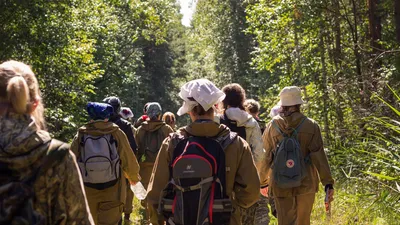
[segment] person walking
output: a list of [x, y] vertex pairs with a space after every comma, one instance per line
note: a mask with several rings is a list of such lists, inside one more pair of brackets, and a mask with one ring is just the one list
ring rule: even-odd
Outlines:
[[148, 119], [147, 112], [147, 108], [149, 103], [146, 103], [143, 108], [143, 115], [138, 118], [134, 124], [135, 129], [136, 128], [140, 127], [142, 123]]
[[115, 111], [113, 107], [105, 103], [91, 103], [87, 104], [87, 111], [91, 120], [85, 125], [80, 128], [71, 145], [71, 149], [77, 156], [78, 163], [83, 179], [90, 209], [96, 225], [115, 225], [121, 223], [121, 217], [126, 199], [127, 184], [126, 179], [133, 185], [140, 181], [139, 166], [135, 156], [131, 149], [127, 138], [123, 131], [115, 124], [108, 120]]
[[[135, 139], [137, 140], [138, 148], [138, 156], [140, 167], [140, 174], [142, 178], [143, 187], [147, 188], [156, 158], [162, 144], [165, 138], [171, 133], [173, 133], [173, 129], [168, 125], [165, 122], [161, 121], [162, 109], [159, 103], [155, 102], [151, 102], [147, 104], [147, 115], [149, 119], [143, 122], [137, 130], [135, 134]], [[143, 200], [142, 204], [146, 210], [145, 216], [145, 220], [153, 224], [163, 224], [163, 217], [159, 216], [156, 210], [151, 210], [154, 208], [148, 206], [147, 200]]]
[[246, 99], [244, 103], [244, 107], [249, 114], [257, 121], [261, 130], [261, 134], [263, 134], [265, 130], [266, 122], [262, 120], [259, 118], [260, 110], [260, 103], [253, 99]]
[[[263, 189], [261, 193], [267, 193], [270, 188], [275, 200], [279, 225], [299, 224], [304, 225], [310, 224], [310, 217], [317, 190], [318, 192], [319, 181], [323, 184], [328, 195], [329, 202], [333, 200], [333, 187], [334, 181], [332, 177], [328, 161], [324, 149], [322, 137], [319, 125], [313, 120], [301, 113], [301, 106], [304, 102], [301, 96], [301, 89], [295, 86], [290, 86], [282, 89], [280, 93], [280, 101], [278, 105], [281, 106], [279, 115], [275, 116], [270, 123], [267, 124], [265, 132], [263, 136], [264, 149], [266, 150], [266, 157], [261, 165], [260, 174], [261, 184], [268, 187]], [[291, 174], [291, 176], [282, 176], [285, 174]]]
[[15, 61], [8, 61], [0, 64], [0, 172], [0, 221], [4, 224], [39, 224], [54, 225], [58, 224], [75, 225], [93, 225], [93, 220], [88, 205], [83, 187], [82, 179], [79, 172], [75, 156], [69, 149], [69, 145], [53, 139], [47, 131], [44, 118], [44, 110], [37, 80], [30, 67], [23, 63]]
[[[127, 121], [128, 118], [133, 117], [133, 113], [131, 112], [129, 108], [125, 108], [122, 110], [120, 98], [113, 96], [104, 99], [103, 102], [108, 104], [113, 107], [113, 112], [109, 118], [110, 122], [117, 124], [119, 128], [123, 131], [128, 139], [131, 148], [135, 155], [136, 154], [137, 144], [134, 138], [134, 134], [135, 130], [131, 123]], [[132, 191], [129, 187], [129, 182], [130, 181], [126, 180], [127, 184], [126, 197], [127, 198], [124, 205], [124, 220], [126, 224], [131, 223], [130, 219], [130, 215], [133, 210], [133, 197], [134, 195]], [[126, 118], [124, 118], [126, 114]]]
[[[262, 135], [260, 127], [256, 119], [250, 114], [246, 112], [244, 104], [246, 97], [245, 91], [239, 84], [233, 83], [225, 86], [222, 90], [226, 95], [226, 96], [222, 103], [224, 110], [223, 114], [220, 118], [220, 122], [228, 126], [231, 130], [236, 132], [250, 144], [254, 162], [258, 168], [263, 159], [265, 153], [264, 152], [262, 140]], [[269, 215], [268, 198], [260, 194], [259, 201], [252, 207], [248, 209], [248, 216], [244, 222], [245, 224], [268, 225], [270, 220]]]
[[[246, 141], [232, 132], [224, 125], [214, 122], [214, 106], [219, 103], [225, 98], [225, 94], [207, 79], [200, 79], [191, 81], [182, 86], [179, 96], [185, 101], [177, 113], [180, 116], [188, 113], [193, 123], [180, 129], [175, 133], [164, 140], [156, 160], [148, 188], [148, 200], [152, 207], [156, 208], [160, 200], [161, 204], [159, 211], [164, 213], [168, 224], [201, 224], [205, 222], [215, 224], [229, 224], [233, 225], [242, 224], [242, 217], [245, 216], [246, 209], [253, 205], [259, 197], [259, 179], [249, 146]], [[164, 194], [160, 194], [164, 188]]]

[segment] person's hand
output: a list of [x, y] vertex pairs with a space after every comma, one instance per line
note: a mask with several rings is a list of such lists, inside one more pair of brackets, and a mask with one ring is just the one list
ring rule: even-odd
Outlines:
[[260, 194], [266, 197], [268, 197], [268, 186], [264, 188], [261, 188], [260, 190]]
[[133, 186], [137, 184], [137, 182], [129, 181], [132, 186], [133, 184]]
[[334, 192], [333, 185], [331, 184], [327, 184], [325, 187], [325, 191], [327, 195], [328, 201], [328, 202], [332, 202], [334, 199]]

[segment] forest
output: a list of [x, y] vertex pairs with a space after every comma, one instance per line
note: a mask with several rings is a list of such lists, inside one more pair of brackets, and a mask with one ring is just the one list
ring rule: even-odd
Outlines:
[[[335, 187], [336, 194], [331, 217], [325, 216], [322, 194], [317, 198], [312, 218], [314, 224], [330, 223], [335, 224], [399, 224], [400, 215], [400, 0], [191, 0], [195, 8], [190, 27], [181, 24], [180, 4], [175, 0], [1, 0], [0, 5], [0, 62], [12, 59], [21, 61], [31, 65], [39, 80], [46, 109], [47, 128], [57, 139], [70, 142], [79, 127], [88, 121], [84, 106], [90, 101], [99, 101], [110, 95], [120, 96], [124, 106], [130, 107], [137, 118], [142, 115], [143, 106], [146, 102], [159, 101], [165, 111], [176, 112], [181, 103], [177, 95], [182, 84], [195, 78], [208, 78], [221, 88], [228, 83], [239, 83], [246, 89], [247, 97], [260, 101], [262, 105], [262, 120], [269, 121], [268, 112], [278, 101], [278, 93], [284, 86], [295, 85], [301, 87], [306, 104], [302, 110], [320, 124], [324, 139], [325, 147], [336, 182]], [[183, 117], [179, 119], [179, 125], [185, 125], [189, 118]]]

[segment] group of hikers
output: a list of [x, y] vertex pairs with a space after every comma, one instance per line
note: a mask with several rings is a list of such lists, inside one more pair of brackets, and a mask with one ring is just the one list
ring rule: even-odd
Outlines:
[[168, 112], [163, 114], [161, 104], [149, 101], [143, 108], [143, 115], [135, 121], [131, 109], [122, 106], [120, 99], [114, 96], [104, 98], [102, 102], [89, 102], [86, 107], [89, 121], [79, 129], [70, 146], [53, 138], [46, 130], [44, 111], [37, 78], [28, 65], [15, 61], [7, 61], [0, 65], [0, 224], [77, 224], [105, 225], [130, 224], [133, 196], [139, 198], [144, 209], [141, 224], [212, 225], [264, 225], [270, 222], [269, 214], [276, 216], [280, 225], [310, 225], [310, 218], [316, 194], [321, 182], [324, 187], [327, 206], [333, 199], [333, 180], [325, 152], [319, 124], [301, 113], [302, 100], [300, 87], [292, 86], [283, 88], [279, 94], [280, 100], [270, 113], [271, 119], [267, 124], [259, 119], [260, 104], [252, 99], [246, 99], [245, 91], [238, 83], [229, 84], [220, 89], [206, 78], [189, 81], [180, 88], [179, 96], [184, 102], [177, 112], [178, 116], [189, 115], [191, 123], [177, 130], [175, 114]]

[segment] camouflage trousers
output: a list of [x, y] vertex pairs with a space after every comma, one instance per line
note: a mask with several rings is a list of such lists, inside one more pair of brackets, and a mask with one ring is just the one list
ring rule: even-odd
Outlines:
[[269, 201], [268, 197], [266, 197], [262, 195], [260, 195], [260, 197], [257, 203], [257, 206], [255, 210], [255, 218], [254, 225], [268, 225], [270, 221], [269, 212], [269, 206], [268, 208]]
[[268, 225], [270, 221], [268, 204], [269, 202], [268, 198], [264, 196], [260, 195], [260, 197], [258, 201], [252, 206], [246, 209], [241, 212], [241, 221], [243, 225]]

